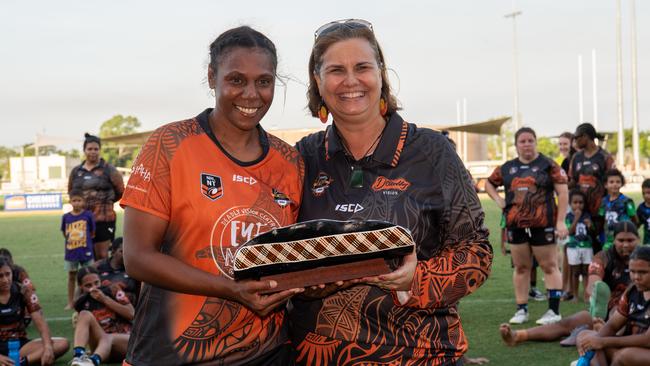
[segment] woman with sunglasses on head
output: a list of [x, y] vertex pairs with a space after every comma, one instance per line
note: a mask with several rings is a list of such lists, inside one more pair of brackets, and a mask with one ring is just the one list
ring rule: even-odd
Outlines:
[[306, 137], [296, 144], [306, 164], [305, 186], [299, 221], [316, 219], [357, 220], [385, 220], [410, 229], [416, 245], [415, 252], [406, 256], [396, 270], [388, 274], [351, 281], [341, 286], [331, 285], [300, 298], [292, 298], [290, 325], [298, 363], [310, 365], [393, 364], [459, 364], [468, 347], [457, 310], [457, 301], [478, 288], [486, 279], [490, 271], [492, 253], [480, 203], [466, 169], [444, 135], [404, 121], [397, 111], [397, 103], [389, 84], [384, 57], [369, 22], [362, 20], [347, 20], [329, 23], [318, 29], [309, 62], [309, 108], [313, 116], [326, 122], [330, 113], [334, 121], [326, 130]]
[[291, 289], [267, 295], [261, 293], [277, 286], [275, 281], [233, 281], [233, 256], [238, 247], [259, 233], [295, 223], [301, 198], [303, 166], [298, 151], [264, 131], [259, 124], [271, 105], [276, 81], [277, 55], [274, 43], [261, 33], [246, 25], [225, 31], [210, 46], [210, 61], [207, 74], [209, 85], [214, 93], [214, 108], [205, 109], [196, 117], [162, 126], [153, 133], [138, 156], [122, 202], [125, 206], [124, 257], [127, 274], [143, 282], [125, 362], [135, 366], [200, 364], [221, 365], [292, 365], [294, 357], [288, 339], [285, 304], [290, 297], [303, 289]]

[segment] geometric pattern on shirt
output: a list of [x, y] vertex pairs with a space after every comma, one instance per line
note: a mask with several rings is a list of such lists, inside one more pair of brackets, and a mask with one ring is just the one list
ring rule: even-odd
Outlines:
[[373, 253], [404, 247], [415, 246], [409, 231], [401, 226], [396, 225], [386, 228], [360, 232], [330, 235], [315, 238], [277, 243], [258, 244], [241, 247], [236, 253], [233, 267], [235, 271], [244, 270], [267, 265], [313, 261], [332, 257]]

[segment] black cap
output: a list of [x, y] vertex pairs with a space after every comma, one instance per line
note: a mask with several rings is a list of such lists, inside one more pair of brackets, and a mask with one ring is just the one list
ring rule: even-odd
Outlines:
[[583, 123], [579, 125], [578, 125], [574, 134], [574, 137], [578, 137], [583, 135], [587, 135], [592, 140], [596, 138], [602, 139], [603, 135], [597, 133], [594, 127], [591, 123]]

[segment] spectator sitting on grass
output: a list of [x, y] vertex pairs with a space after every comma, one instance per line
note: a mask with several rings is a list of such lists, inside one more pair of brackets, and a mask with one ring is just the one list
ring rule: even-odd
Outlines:
[[650, 247], [640, 246], [630, 255], [629, 266], [630, 276], [633, 283], [625, 292], [618, 303], [616, 310], [603, 327], [598, 331], [584, 331], [578, 337], [577, 348], [581, 356], [590, 351], [595, 351], [590, 365], [600, 366], [611, 365], [641, 366], [649, 364], [650, 356]]
[[[3, 256], [0, 260], [0, 365], [7, 365], [21, 366], [31, 364], [52, 365], [56, 359], [65, 353], [69, 347], [68, 342], [65, 338], [51, 338], [49, 328], [42, 313], [38, 299], [31, 286], [22, 286], [13, 280], [13, 268]], [[19, 341], [20, 353], [20, 363], [16, 364], [7, 357], [9, 352], [9, 341]], [[26, 331], [27, 323], [25, 319], [28, 314], [42, 337], [38, 339], [28, 340]]]
[[140, 282], [129, 276], [126, 273], [123, 257], [123, 237], [116, 237], [111, 244], [110, 253], [109, 258], [103, 259], [94, 263], [93, 266], [98, 270], [101, 283], [101, 286], [107, 287], [112, 285], [116, 285], [126, 293], [131, 303], [135, 306], [137, 302], [137, 298], [140, 290]]
[[[109, 362], [119, 362], [124, 359], [131, 329], [131, 325], [134, 315], [134, 308], [125, 293], [117, 286], [101, 287], [98, 271], [94, 267], [88, 266], [80, 269], [77, 274], [78, 285], [81, 290], [81, 295], [75, 302], [74, 307], [79, 314], [75, 328], [72, 366], [98, 366], [102, 361]], [[92, 350], [92, 354], [87, 353], [86, 348], [88, 344]]]
[[587, 329], [597, 329], [614, 310], [618, 300], [630, 283], [630, 278], [628, 266], [630, 255], [640, 242], [636, 226], [627, 220], [614, 225], [614, 247], [595, 255], [589, 269], [588, 285], [586, 289], [590, 302], [590, 310], [579, 312], [563, 319], [557, 323], [534, 327], [529, 329], [513, 330], [509, 324], [501, 324], [500, 329], [501, 337], [507, 345], [514, 346], [526, 341], [554, 341], [566, 336], [570, 336], [560, 343], [564, 346], [575, 346], [575, 338], [580, 331]]

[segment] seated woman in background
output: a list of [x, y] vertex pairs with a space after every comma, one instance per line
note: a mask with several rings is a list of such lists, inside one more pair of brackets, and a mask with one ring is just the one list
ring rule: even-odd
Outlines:
[[101, 283], [101, 286], [108, 287], [106, 286], [116, 285], [125, 292], [131, 303], [136, 306], [140, 288], [140, 282], [133, 278], [127, 275], [125, 268], [123, 256], [123, 237], [118, 237], [111, 243], [110, 256], [94, 263], [93, 266], [98, 270]]
[[[111, 362], [119, 362], [124, 359], [131, 329], [132, 322], [134, 315], [134, 308], [125, 293], [119, 286], [113, 285], [107, 287], [101, 286], [99, 274], [95, 267], [88, 266], [80, 269], [77, 274], [78, 285], [81, 290], [81, 295], [75, 302], [75, 310], [79, 312], [75, 329], [72, 366], [98, 366], [102, 361]], [[86, 348], [88, 344], [93, 351], [92, 355], [86, 352]]]
[[[9, 357], [9, 341], [16, 340], [20, 342], [20, 365], [38, 364], [43, 365], [52, 365], [54, 361], [68, 350], [68, 341], [64, 338], [51, 338], [49, 329], [42, 313], [38, 299], [31, 286], [23, 286], [13, 281], [13, 268], [5, 258], [0, 258], [0, 365], [15, 365]], [[28, 340], [26, 331], [27, 323], [25, 319], [29, 314], [42, 337], [38, 339]]]

